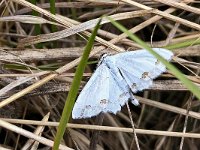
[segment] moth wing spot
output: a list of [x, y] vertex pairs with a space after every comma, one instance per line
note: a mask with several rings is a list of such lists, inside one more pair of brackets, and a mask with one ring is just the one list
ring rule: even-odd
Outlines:
[[148, 77], [150, 78], [149, 73], [150, 72], [145, 72], [143, 73], [141, 78], [144, 79]]
[[156, 60], [155, 65], [159, 65], [160, 63], [160, 62], [157, 58], [157, 62]]
[[84, 113], [86, 109], [90, 109], [91, 107], [91, 105], [86, 105], [81, 111], [80, 117], [81, 115], [83, 118], [84, 114]]
[[136, 89], [137, 84], [135, 83], [133, 83], [131, 87], [134, 89]]
[[105, 99], [101, 99], [103, 100], [100, 100], [100, 104], [102, 105], [106, 105], [109, 101]]

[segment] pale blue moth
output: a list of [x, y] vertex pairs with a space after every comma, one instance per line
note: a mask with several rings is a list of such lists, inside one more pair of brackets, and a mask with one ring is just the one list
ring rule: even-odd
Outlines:
[[[96, 70], [90, 79], [81, 92], [77, 99], [72, 112], [72, 118], [76, 119], [79, 118], [89, 118], [97, 115], [102, 112], [110, 112], [116, 114], [127, 101], [131, 100], [134, 105], [140, 105], [135, 97], [131, 94], [149, 88], [153, 83], [153, 79], [157, 77], [162, 73], [166, 71], [166, 67], [160, 62], [151, 54], [147, 50], [143, 49], [141, 50], [119, 53], [115, 55], [107, 56], [109, 55], [104, 55], [101, 59]], [[172, 60], [173, 54], [171, 51], [161, 48], [153, 48], [153, 50], [164, 58], [168, 61]]]

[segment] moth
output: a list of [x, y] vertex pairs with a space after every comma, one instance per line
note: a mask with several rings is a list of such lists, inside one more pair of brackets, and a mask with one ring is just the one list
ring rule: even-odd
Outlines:
[[[142, 50], [132, 51], [119, 53], [115, 55], [105, 55], [101, 58], [99, 62], [96, 70], [91, 77], [79, 95], [74, 106], [72, 113], [72, 118], [76, 119], [81, 118], [89, 118], [97, 115], [102, 112], [108, 112], [116, 114], [122, 108], [129, 99], [135, 105], [139, 105], [138, 101], [133, 94], [148, 88], [153, 84], [153, 80], [161, 74], [166, 71], [166, 67], [160, 62], [150, 53], [147, 50], [143, 49]], [[171, 51], [161, 48], [153, 48], [153, 50], [168, 61], [172, 60], [173, 54]]]

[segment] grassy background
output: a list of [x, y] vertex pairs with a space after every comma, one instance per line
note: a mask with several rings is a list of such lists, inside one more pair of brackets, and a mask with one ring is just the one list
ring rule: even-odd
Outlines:
[[[182, 6], [181, 3], [175, 2], [167, 4], [159, 0], [153, 1], [141, 1], [135, 2], [127, 0], [117, 1], [95, 1], [88, 3], [88, 1], [35, 1], [14, 0], [0, 2], [0, 10], [1, 14], [0, 21], [0, 59], [1, 63], [0, 76], [1, 85], [0, 96], [0, 124], [1, 128], [0, 133], [1, 137], [0, 142], [1, 146], [13, 149], [19, 149], [26, 148], [39, 149], [52, 147], [63, 108], [75, 75], [75, 71], [80, 62], [86, 45], [93, 29], [102, 15], [106, 15], [118, 21], [132, 33], [136, 34], [142, 40], [150, 47], [163, 47], [172, 50], [176, 56], [171, 63], [180, 70], [184, 77], [196, 85], [196, 87], [190, 87], [191, 93], [174, 74], [173, 70], [169, 70], [154, 81], [154, 85], [145, 91], [136, 93], [141, 105], [138, 108], [130, 104], [131, 111], [135, 125], [139, 144], [141, 149], [186, 149], [196, 149], [200, 146], [199, 121], [200, 118], [199, 109], [200, 104], [198, 98], [200, 83], [199, 71], [200, 65], [200, 58], [199, 37], [200, 33], [199, 16], [200, 12], [199, 5], [196, 1], [191, 1]], [[68, 127], [61, 141], [61, 149], [73, 148], [76, 149], [89, 149], [92, 132], [97, 129], [102, 130], [99, 137], [97, 149], [136, 149], [127, 108], [123, 107], [121, 111], [116, 115], [106, 113], [102, 126], [95, 126], [95, 117], [90, 119], [75, 120], [69, 119]], [[101, 29], [99, 30], [95, 39], [94, 47], [91, 52], [83, 77], [79, 90], [83, 89], [82, 88], [96, 68], [96, 63], [103, 53], [115, 53], [140, 49], [141, 45], [129, 39], [126, 31], [115, 27], [110, 21], [103, 20]], [[36, 139], [31, 142], [30, 139]]]

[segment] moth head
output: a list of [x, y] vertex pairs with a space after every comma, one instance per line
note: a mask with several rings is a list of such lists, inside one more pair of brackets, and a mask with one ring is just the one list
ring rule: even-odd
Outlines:
[[102, 53], [100, 57], [100, 59], [98, 65], [98, 66], [103, 62], [106, 57], [112, 55], [108, 53]]

